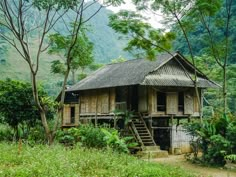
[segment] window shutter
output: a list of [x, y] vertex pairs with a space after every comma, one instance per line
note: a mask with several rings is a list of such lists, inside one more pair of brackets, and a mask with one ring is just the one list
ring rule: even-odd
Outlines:
[[187, 114], [192, 115], [194, 111], [192, 110], [194, 109], [193, 102], [194, 102], [193, 95], [191, 92], [188, 92], [184, 93], [184, 114]]
[[167, 114], [177, 114], [178, 112], [178, 93], [176, 92], [168, 92], [167, 95], [166, 99], [167, 106], [166, 110]]

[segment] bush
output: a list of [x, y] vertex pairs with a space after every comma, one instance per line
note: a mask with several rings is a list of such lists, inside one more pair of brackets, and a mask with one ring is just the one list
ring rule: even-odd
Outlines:
[[195, 151], [195, 155], [196, 155], [199, 148], [201, 148], [203, 153], [202, 159], [204, 163], [212, 164], [217, 165], [224, 165], [225, 163], [225, 159], [224, 157], [231, 154], [236, 154], [236, 122], [226, 116], [221, 116], [223, 117], [204, 120], [202, 123], [198, 122], [191, 123], [187, 125], [186, 124], [186, 128], [189, 133], [193, 138], [192, 137], [193, 142], [192, 144]]
[[122, 138], [117, 130], [111, 128], [103, 127], [105, 126], [99, 127], [95, 127], [92, 125], [82, 125], [78, 128], [71, 128], [67, 130], [63, 131], [58, 131], [57, 136], [58, 139], [60, 143], [62, 143], [66, 145], [74, 145], [79, 142], [83, 146], [89, 148], [95, 148], [99, 149], [106, 148], [110, 148], [115, 151], [120, 152], [128, 153], [129, 152], [128, 148], [133, 146], [137, 146], [137, 143], [133, 143], [129, 141], [134, 138], [128, 137]]
[[107, 146], [105, 139], [104, 141], [105, 134], [101, 131], [101, 127], [95, 127], [92, 125], [83, 125], [79, 127], [79, 134], [80, 140], [83, 146], [90, 148], [103, 148]]
[[12, 128], [4, 124], [0, 124], [0, 141], [12, 141], [14, 137], [14, 131], [11, 129]]

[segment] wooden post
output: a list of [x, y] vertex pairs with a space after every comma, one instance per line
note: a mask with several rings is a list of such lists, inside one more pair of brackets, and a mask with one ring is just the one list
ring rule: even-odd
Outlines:
[[171, 126], [173, 126], [173, 119], [174, 115], [172, 113], [171, 115]]
[[201, 105], [198, 106], [201, 108], [200, 111], [200, 120], [202, 120], [203, 114], [203, 98], [204, 92], [202, 88], [201, 90], [201, 94], [200, 92], [201, 96]]
[[78, 108], [77, 106], [78, 112], [77, 111], [78, 115], [78, 119], [76, 123], [77, 123], [77, 126], [79, 126], [80, 122], [80, 98], [78, 96]]

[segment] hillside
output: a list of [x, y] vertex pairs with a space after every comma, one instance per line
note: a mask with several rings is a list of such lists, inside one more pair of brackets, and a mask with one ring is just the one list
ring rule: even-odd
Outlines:
[[[125, 40], [119, 40], [119, 34], [116, 34], [108, 25], [108, 16], [113, 12], [104, 8], [89, 22], [88, 27], [89, 30], [87, 34], [89, 38], [94, 45], [94, 55], [96, 63], [109, 63], [113, 59], [117, 58], [121, 56], [129, 59], [133, 57], [129, 53], [122, 51], [126, 44]], [[10, 78], [15, 79], [21, 80], [25, 80], [30, 81], [30, 75], [26, 63], [22, 60], [17, 52], [3, 40], [0, 40], [0, 70], [1, 72], [0, 79]], [[47, 53], [43, 53], [41, 63], [39, 74], [39, 78], [48, 91], [52, 94], [56, 94], [55, 90], [58, 90], [59, 86], [61, 83], [61, 77], [57, 75], [50, 73], [50, 64], [55, 58], [55, 56], [48, 55]], [[86, 11], [87, 15], [94, 11], [97, 7], [95, 6], [88, 11]], [[32, 42], [33, 47], [34, 42], [38, 42], [33, 39]]]

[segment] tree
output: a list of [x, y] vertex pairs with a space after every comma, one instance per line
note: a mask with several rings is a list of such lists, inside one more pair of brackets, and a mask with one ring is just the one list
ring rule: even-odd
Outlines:
[[[78, 35], [76, 43], [71, 56], [72, 57], [72, 61], [70, 65], [71, 69], [72, 77], [72, 84], [76, 84], [75, 74], [78, 69], [80, 69], [82, 74], [84, 73], [84, 69], [93, 63], [94, 60], [93, 55], [93, 44], [90, 42], [85, 33], [85, 30], [81, 30], [81, 31]], [[49, 36], [51, 44], [51, 45], [49, 49], [49, 53], [52, 54], [56, 54], [58, 55], [64, 60], [66, 56], [66, 52], [68, 51], [68, 44], [70, 41], [70, 36], [68, 35], [64, 35], [57, 33]], [[51, 71], [54, 73], [59, 74], [65, 74], [66, 68], [66, 62], [62, 63], [61, 60], [54, 60], [52, 63], [51, 67]]]
[[[0, 26], [4, 27], [8, 32], [5, 34], [0, 32], [0, 37], [7, 41], [11, 46], [15, 48], [18, 53], [28, 65], [31, 77], [33, 95], [35, 102], [40, 114], [41, 119], [49, 144], [53, 142], [57, 128], [61, 119], [62, 111], [65, 95], [65, 87], [71, 67], [71, 63], [73, 59], [73, 50], [76, 46], [77, 38], [82, 26], [86, 24], [91, 18], [97, 14], [104, 5], [118, 5], [124, 1], [122, 0], [105, 0], [103, 5], [102, 3], [97, 10], [92, 13], [89, 17], [83, 18], [84, 12], [99, 1], [98, 0], [90, 1], [87, 3], [83, 0], [42, 0], [15, 0], [11, 1], [5, 0], [0, 1]], [[49, 127], [45, 109], [41, 103], [37, 83], [37, 75], [39, 71], [40, 65], [41, 54], [48, 49], [47, 36], [53, 31], [57, 31], [56, 26], [57, 23], [64, 23], [65, 27], [67, 28], [70, 35], [70, 40], [68, 44], [68, 49], [65, 57], [67, 66], [64, 77], [63, 85], [61, 91], [61, 97], [57, 112], [57, 118], [52, 129]], [[38, 36], [38, 40], [35, 45], [36, 47], [36, 54], [32, 47], [31, 35], [35, 35]], [[69, 12], [74, 14], [73, 20], [65, 20], [65, 15]], [[70, 28], [71, 24], [76, 24], [71, 27]]]
[[[201, 0], [197, 0], [191, 14], [189, 14], [188, 20], [191, 19], [195, 22], [196, 26], [200, 23], [204, 32], [207, 34], [202, 37], [204, 37], [205, 45], [208, 47], [205, 47], [205, 53], [211, 56], [215, 59], [215, 63], [221, 68], [222, 72], [222, 80], [223, 86], [222, 90], [224, 115], [225, 113], [226, 115], [228, 106], [227, 101], [227, 93], [228, 91], [227, 86], [227, 82], [228, 78], [227, 76], [229, 60], [233, 53], [232, 41], [233, 19], [232, 20], [233, 12], [233, 0], [225, 0], [222, 4], [221, 0], [206, 3]], [[217, 13], [220, 10], [220, 7], [222, 12], [220, 17]]]
[[[0, 111], [3, 118], [3, 122], [6, 123], [14, 129], [16, 133], [20, 124], [23, 125], [25, 124], [28, 128], [34, 126], [39, 119], [40, 121], [40, 116], [33, 98], [31, 85], [28, 83], [18, 81], [10, 80], [9, 79], [5, 81], [0, 81]], [[48, 108], [46, 113], [48, 118], [51, 119], [53, 118], [53, 105], [50, 104], [49, 103], [42, 100], [46, 100], [47, 96], [46, 91], [45, 93], [41, 87], [40, 86], [39, 91], [40, 97], [42, 98], [40, 101], [43, 106]]]

